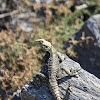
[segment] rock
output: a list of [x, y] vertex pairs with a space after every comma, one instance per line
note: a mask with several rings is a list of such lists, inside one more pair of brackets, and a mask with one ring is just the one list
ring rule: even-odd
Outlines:
[[85, 0], [74, 0], [74, 4], [76, 5], [80, 5], [84, 3]]
[[[2, 1], [1, 7], [3, 8], [1, 9], [7, 12], [5, 13], [8, 13], [14, 11], [15, 9], [19, 10], [19, 13], [11, 15], [8, 16], [1, 19], [0, 17], [0, 22], [1, 20], [0, 25], [2, 29], [7, 29], [5, 25], [6, 21], [8, 23], [10, 23], [10, 27], [13, 31], [17, 30], [14, 28], [18, 26], [21, 27], [19, 28], [26, 32], [30, 32], [29, 34], [33, 33], [31, 32], [36, 32], [37, 30], [36, 28], [38, 26], [35, 25], [39, 25], [42, 21], [45, 25], [46, 21], [46, 9], [43, 5], [43, 4], [47, 4], [47, 5], [54, 1], [54, 0], [34, 0], [28, 1], [31, 2], [29, 3], [34, 5], [31, 5], [30, 5], [28, 9], [26, 7], [26, 9], [22, 6], [22, 8], [20, 9], [16, 8], [20, 5], [20, 6], [23, 5], [23, 3], [19, 0], [15, 1], [17, 0], [7, 0], [9, 1], [5, 0], [3, 1], [4, 0], [0, 0], [1, 3]], [[66, 3], [71, 0], [55, 0], [56, 1], [55, 2], [59, 3], [57, 2], [62, 3]], [[51, 17], [53, 16], [53, 11], [50, 11], [48, 15]], [[77, 3], [76, 0], [74, 1], [76, 6]], [[79, 0], [79, 2], [78, 3], [83, 1], [84, 0]], [[21, 9], [26, 10], [25, 12], [21, 11], [23, 10]], [[38, 8], [38, 10], [35, 11], [35, 6], [37, 10]], [[20, 16], [24, 18], [22, 18], [18, 17]], [[5, 12], [1, 13], [4, 14]], [[32, 26], [37, 26], [35, 27], [34, 27]], [[30, 21], [31, 20], [33, 21]]]
[[[100, 98], [100, 80], [92, 74], [91, 74], [83, 69], [81, 67], [78, 63], [72, 60], [68, 57], [60, 64], [61, 68], [63, 65], [64, 67], [69, 69], [74, 68], [80, 68], [81, 70], [79, 72], [79, 76], [75, 77], [77, 76], [70, 77], [65, 74], [65, 72], [63, 72], [63, 74], [62, 78], [58, 80], [59, 87], [60, 89], [60, 93], [62, 100], [64, 99], [65, 100], [99, 100]], [[54, 99], [50, 91], [47, 83], [42, 82], [42, 79], [41, 82], [41, 86], [37, 88], [33, 85], [33, 80], [36, 78], [34, 77], [22, 88], [21, 95], [21, 100], [54, 100]], [[17, 99], [12, 99], [15, 100]]]
[[66, 2], [70, 0], [32, 0], [38, 4], [48, 4], [54, 1], [57, 2], [63, 2], [61, 1]]
[[0, 0], [0, 8], [5, 9], [7, 5], [6, 2], [6, 0]]
[[[76, 54], [77, 52], [77, 58], [75, 57], [69, 56], [72, 58], [76, 61], [80, 63], [83, 68], [91, 73], [92, 73], [98, 77], [99, 79], [100, 77], [100, 14], [96, 14], [98, 15], [95, 15], [87, 20], [79, 31], [74, 34], [70, 39], [65, 43], [64, 48], [68, 50], [69, 47], [73, 46], [73, 50], [74, 50]], [[79, 42], [77, 45], [72, 44], [74, 43], [68, 42], [68, 41], [72, 41], [73, 40], [78, 41], [82, 41], [82, 36], [83, 38], [83, 42], [85, 37], [85, 39], [88, 39], [85, 42], [81, 43], [81, 46], [80, 44]], [[71, 54], [66, 53], [69, 55]]]
[[81, 38], [80, 37], [82, 36], [82, 32], [85, 32], [85, 36], [92, 36], [98, 44], [99, 42], [100, 44], [100, 14], [96, 14], [98, 15], [95, 15], [87, 20], [79, 31], [74, 34], [73, 37], [75, 40], [80, 40]]
[[17, 24], [17, 26], [18, 26], [24, 31], [29, 32], [33, 31], [33, 23], [29, 21], [30, 19], [34, 17], [34, 13], [23, 12], [19, 14], [18, 13], [17, 17], [13, 17], [12, 22], [13, 25]]
[[87, 4], [83, 4], [83, 5], [76, 6], [75, 8], [79, 10], [88, 8], [88, 5]]
[[[0, 97], [3, 99], [4, 99], [8, 96], [6, 96], [6, 91], [1, 87], [3, 86], [0, 86]], [[0, 82], [0, 85], [2, 84], [1, 80]]]
[[[27, 10], [27, 7], [26, 10], [23, 6], [23, 3], [19, 0], [0, 0], [0, 10], [5, 11], [7, 12], [3, 12], [1, 13], [0, 11], [0, 14], [3, 14], [11, 12], [15, 10], [15, 9], [19, 10], [19, 12], [21, 12], [16, 14], [10, 15], [1, 19], [0, 17], [0, 25], [1, 29], [7, 29], [5, 25], [6, 21], [8, 23], [10, 23], [10, 28], [14, 30], [14, 31], [16, 30], [15, 27], [19, 26], [23, 31], [32, 33], [33, 31], [35, 32], [37, 31], [35, 26], [34, 28], [33, 26], [39, 25], [42, 21], [45, 25], [46, 21], [46, 8], [42, 5], [45, 4], [49, 4], [53, 2], [54, 1], [58, 3], [58, 2], [61, 3], [66, 3], [71, 0], [32, 0], [28, 1], [33, 5], [30, 5]], [[78, 5], [80, 4], [85, 0], [74, 0], [75, 5], [79, 4]], [[53, 15], [53, 11], [50, 11], [49, 14], [50, 17], [54, 16]], [[21, 10], [23, 9], [27, 11], [25, 12], [20, 11]], [[21, 17], [18, 17], [22, 15], [24, 15], [23, 18], [19, 18]], [[36, 12], [34, 8], [35, 5], [37, 10], [38, 9]], [[32, 19], [35, 20], [31, 22], [30, 20]], [[20, 7], [22, 4], [22, 8], [20, 9], [19, 5]], [[32, 15], [34, 14], [35, 16]], [[39, 9], [38, 7], [39, 5]]]
[[[71, 0], [34, 0], [32, 1], [38, 4], [42, 4], [43, 3], [48, 4], [54, 1], [57, 2], [67, 2]], [[84, 0], [73, 0], [75, 5], [80, 5], [84, 3]]]
[[20, 94], [21, 96], [21, 90], [16, 90], [18, 91], [14, 92], [12, 100], [21, 100]]
[[54, 0], [33, 0], [38, 4], [45, 3], [46, 4], [50, 3]]
[[[10, 23], [9, 24], [9, 27], [11, 23], [12, 24], [11, 22], [13, 19], [13, 14], [14, 16], [17, 12], [16, 8], [17, 10], [17, 5], [19, 1], [20, 0], [15, 1], [17, 0], [0, 0], [0, 32], [2, 30], [6, 30], [7, 29], [6, 24]], [[21, 0], [20, 3], [21, 5]], [[12, 26], [13, 26], [14, 25], [12, 25]], [[15, 28], [15, 27], [14, 26], [14, 28]]]

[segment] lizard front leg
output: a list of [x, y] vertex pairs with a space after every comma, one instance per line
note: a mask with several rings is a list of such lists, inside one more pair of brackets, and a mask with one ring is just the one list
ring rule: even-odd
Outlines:
[[65, 59], [69, 57], [65, 54], [64, 54], [57, 52], [58, 57], [61, 62], [65, 60]]

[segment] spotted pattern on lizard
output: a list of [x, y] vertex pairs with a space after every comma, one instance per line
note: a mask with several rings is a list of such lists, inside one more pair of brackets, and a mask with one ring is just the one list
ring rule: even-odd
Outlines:
[[62, 70], [64, 70], [66, 73], [67, 74], [70, 76], [76, 75], [76, 72], [78, 72], [78, 70], [71, 70], [71, 71], [67, 69], [66, 70], [63, 66], [62, 68], [58, 65], [60, 64], [59, 60], [62, 60], [60, 61], [64, 60], [64, 57], [58, 54], [56, 50], [54, 48], [51, 43], [43, 39], [39, 39], [35, 41], [41, 46], [39, 47], [41, 47], [47, 51], [47, 55], [48, 53], [49, 55], [48, 59], [44, 59], [47, 60], [46, 63], [46, 68], [45, 69], [48, 77], [47, 78], [44, 74], [40, 73], [36, 75], [45, 79], [43, 80], [47, 80], [49, 82], [48, 85], [49, 83], [49, 88], [51, 92], [55, 99], [56, 100], [61, 100], [60, 93], [59, 89], [58, 82], [57, 80], [61, 78], [62, 74]]

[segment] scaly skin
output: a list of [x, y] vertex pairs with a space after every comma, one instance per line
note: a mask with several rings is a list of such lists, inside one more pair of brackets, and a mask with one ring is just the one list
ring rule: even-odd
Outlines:
[[49, 85], [50, 89], [56, 100], [61, 100], [60, 96], [59, 89], [57, 81], [57, 76], [59, 78], [62, 76], [57, 73], [61, 72], [59, 64], [59, 62], [57, 54], [54, 48], [52, 47], [51, 51], [50, 52], [50, 58], [49, 58], [47, 63], [48, 67], [48, 73], [49, 81]]
[[54, 96], [55, 100], [61, 100], [59, 89], [59, 87], [57, 81], [57, 80], [61, 78], [62, 74], [62, 70], [64, 70], [66, 73], [67, 74], [70, 76], [76, 75], [77, 70], [73, 70], [69, 71], [69, 70], [62, 67], [62, 68], [59, 66], [60, 60], [63, 61], [64, 60], [64, 56], [58, 54], [57, 52], [51, 44], [51, 43], [43, 39], [39, 39], [35, 41], [37, 42], [37, 43], [49, 53], [50, 57], [47, 59], [46, 64], [47, 68], [45, 69], [48, 76], [48, 78], [43, 75], [42, 73], [37, 75], [40, 79], [41, 76], [41, 78], [45, 78], [45, 80], [49, 81], [49, 87], [53, 96]]

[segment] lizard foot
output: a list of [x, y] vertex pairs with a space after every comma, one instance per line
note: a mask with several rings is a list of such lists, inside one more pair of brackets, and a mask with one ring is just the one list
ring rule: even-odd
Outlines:
[[36, 89], [37, 88], [40, 87], [42, 83], [42, 81], [48, 83], [48, 79], [44, 74], [40, 73], [38, 73], [35, 77], [32, 83]]
[[79, 75], [78, 71], [82, 70], [78, 68], [71, 68], [70, 72], [70, 76], [74, 76]]
[[74, 76], [79, 75], [78, 71], [82, 69], [75, 68], [71, 68], [71, 70], [65, 69], [64, 67], [60, 68], [66, 72], [67, 75], [68, 73], [68, 76]]

